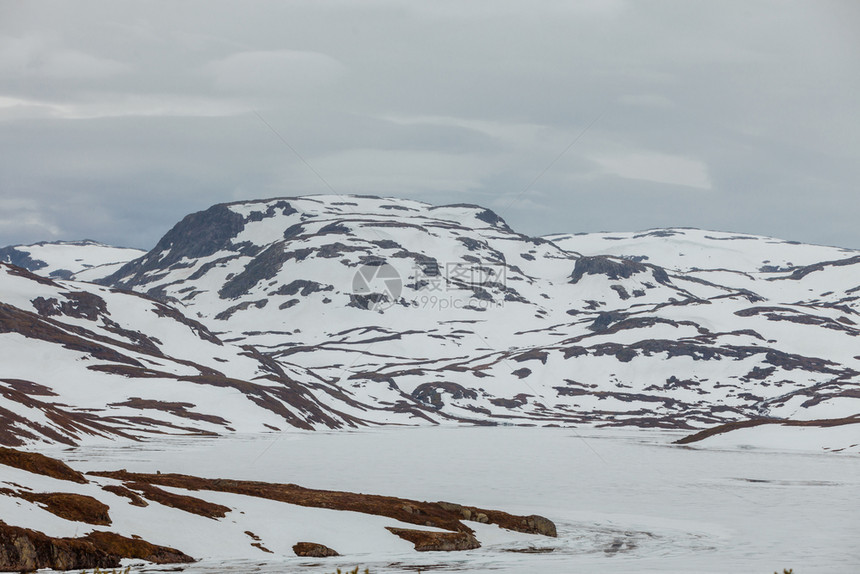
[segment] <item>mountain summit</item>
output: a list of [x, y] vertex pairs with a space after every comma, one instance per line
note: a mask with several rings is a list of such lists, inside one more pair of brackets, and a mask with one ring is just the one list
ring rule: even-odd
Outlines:
[[[264, 428], [444, 423], [507, 424], [596, 424], [689, 429], [753, 418], [805, 420], [846, 417], [855, 414], [860, 360], [856, 353], [860, 253], [753, 236], [685, 229], [654, 230], [638, 233], [563, 235], [535, 238], [516, 233], [493, 211], [473, 205], [434, 206], [410, 200], [347, 196], [310, 196], [220, 204], [183, 218], [152, 250], [95, 278], [101, 286], [82, 283], [46, 283], [38, 300], [22, 295], [7, 303], [28, 316], [61, 329], [85, 329], [116, 349], [118, 338], [152, 341], [159, 354], [132, 357], [136, 366], [105, 366], [105, 359], [76, 347], [112, 385], [109, 409], [145, 409], [154, 427], [187, 426], [209, 433], [254, 427], [258, 409], [266, 411]], [[121, 301], [141, 311], [122, 324], [114, 317], [118, 302], [84, 318], [76, 308], [81, 297]], [[179, 404], [165, 388], [142, 381], [157, 374], [164, 381], [194, 382]], [[21, 366], [16, 377], [57, 392], [62, 386], [38, 370]], [[197, 351], [181, 337], [158, 335], [168, 324], [152, 320], [160, 313], [184, 326]], [[234, 407], [214, 404], [214, 388], [245, 397]], [[73, 413], [97, 405], [65, 395], [63, 408]], [[38, 280], [7, 267], [4, 273], [18, 283]], [[7, 321], [5, 334], [31, 336]], [[195, 389], [206, 393], [206, 410], [195, 399]], [[121, 432], [141, 433], [140, 425], [130, 425]]]

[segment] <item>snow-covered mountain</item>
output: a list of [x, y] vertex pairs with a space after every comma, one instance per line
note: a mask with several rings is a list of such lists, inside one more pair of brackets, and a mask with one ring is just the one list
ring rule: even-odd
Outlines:
[[127, 262], [143, 255], [144, 251], [136, 249], [115, 247], [89, 240], [73, 241], [41, 242], [29, 245], [16, 245], [0, 248], [0, 262], [7, 263], [47, 276], [66, 279], [74, 277], [86, 281], [91, 281], [108, 275]]
[[[858, 412], [860, 357], [857, 347], [860, 276], [860, 252], [790, 243], [768, 238], [684, 229], [531, 238], [515, 232], [493, 211], [470, 205], [434, 206], [410, 200], [347, 196], [311, 196], [222, 204], [184, 218], [151, 251], [98, 280], [102, 285], [145, 294], [161, 303], [100, 287], [58, 282], [42, 299], [57, 299], [50, 310], [72, 305], [62, 293], [82, 291], [104, 298], [133, 298], [144, 308], [122, 328], [159, 340], [159, 370], [182, 382], [188, 360], [247, 384], [288, 373], [291, 391], [311, 400], [317, 410], [288, 422], [326, 425], [470, 422], [485, 424], [595, 424], [695, 428], [758, 416], [800, 420], [848, 417]], [[182, 340], [152, 333], [156, 325], [135, 322], [157, 307], [201, 324], [187, 333], [204, 332], [215, 341], [192, 354]], [[74, 410], [126, 403], [149, 388], [148, 399], [177, 402], [175, 396], [152, 386], [138, 370], [122, 396], [96, 405], [64, 399]], [[205, 427], [211, 432], [258, 425], [218, 398], [204, 412], [230, 421]], [[194, 386], [180, 400], [199, 406], [194, 393], [229, 388], [241, 405], [266, 403], [237, 384]], [[20, 367], [18, 377], [59, 392], [57, 381]], [[13, 305], [51, 322], [83, 319], [40, 315], [25, 293]], [[266, 428], [284, 426], [283, 418], [265, 421]]]
[[[223, 343], [204, 326], [171, 307], [143, 296], [85, 283], [50, 279], [33, 274], [21, 268], [0, 263], [0, 399], [0, 443], [11, 445], [40, 441], [74, 444], [109, 439], [173, 434], [212, 435], [227, 432], [261, 432], [289, 428], [334, 428], [364, 424], [363, 415], [378, 408], [356, 402], [306, 369], [276, 363], [253, 348]], [[371, 419], [380, 422], [406, 422], [406, 415], [380, 412]]]

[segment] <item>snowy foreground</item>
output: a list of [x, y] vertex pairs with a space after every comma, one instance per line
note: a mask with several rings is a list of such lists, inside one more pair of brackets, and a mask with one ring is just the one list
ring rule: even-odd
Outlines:
[[[236, 544], [212, 538], [205, 532], [172, 532], [168, 514], [161, 524], [139, 525], [140, 534], [152, 539], [157, 531], [175, 538], [175, 545], [201, 561], [181, 568], [187, 574], [225, 572], [333, 572], [339, 567], [369, 567], [371, 572], [597, 572], [620, 573], [661, 572], [767, 573], [792, 567], [797, 574], [855, 572], [860, 562], [858, 500], [860, 496], [860, 456], [802, 449], [790, 451], [714, 442], [684, 447], [669, 444], [683, 434], [671, 431], [494, 427], [490, 428], [420, 428], [354, 432], [292, 432], [262, 435], [236, 435], [212, 439], [166, 439], [157, 443], [41, 450], [83, 471], [127, 468], [131, 472], [179, 472], [198, 476], [295, 483], [308, 487], [390, 495], [421, 500], [446, 500], [551, 518], [558, 527], [558, 539], [502, 531], [497, 526], [473, 524], [484, 547], [474, 551], [415, 553], [407, 543], [368, 527], [375, 517], [356, 519], [348, 513], [332, 511], [331, 521], [309, 524], [300, 512], [279, 514], [268, 500], [230, 520], [255, 520], [258, 535], [275, 554], [264, 554], [244, 541], [238, 554]], [[346, 554], [340, 558], [310, 559], [293, 557], [288, 547], [298, 535], [326, 543]], [[176, 572], [177, 566], [151, 566], [128, 560], [134, 572]], [[227, 503], [228, 494], [206, 495], [210, 501]]]

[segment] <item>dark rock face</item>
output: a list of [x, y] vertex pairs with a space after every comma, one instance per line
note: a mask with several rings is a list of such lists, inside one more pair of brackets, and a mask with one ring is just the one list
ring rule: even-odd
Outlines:
[[47, 266], [44, 261], [32, 259], [28, 253], [17, 250], [14, 246], [10, 246], [0, 249], [0, 261], [14, 265], [32, 271], [36, 271]]
[[60, 570], [106, 568], [117, 568], [120, 564], [120, 558], [96, 547], [91, 543], [82, 539], [70, 539], [52, 538], [38, 531], [10, 526], [0, 522], [0, 571], [32, 571], [45, 568]]
[[519, 516], [513, 515], [500, 511], [466, 506], [455, 503], [441, 501], [436, 503], [443, 509], [456, 515], [462, 520], [471, 521], [487, 524], [496, 524], [503, 528], [515, 531], [552, 537], [557, 537], [556, 525], [550, 520], [539, 515]]
[[350, 294], [350, 300], [348, 306], [364, 310], [371, 310], [374, 306], [390, 302], [387, 295], [383, 293], [368, 293], [366, 294]]
[[142, 540], [128, 538], [113, 533], [96, 531], [82, 538], [58, 538], [50, 537], [41, 532], [7, 525], [0, 521], [0, 571], [32, 571], [45, 568], [60, 570], [68, 570], [118, 568], [122, 558], [136, 558], [160, 564], [194, 562], [192, 558], [176, 549], [154, 545]]
[[814, 272], [821, 271], [827, 267], [836, 267], [860, 264], [860, 256], [840, 260], [823, 262], [810, 265], [796, 269], [787, 279], [799, 280]]
[[168, 317], [185, 325], [195, 332], [199, 338], [210, 342], [220, 346], [223, 343], [202, 324], [187, 317], [174, 308], [159, 304], [154, 310], [157, 316], [162, 317]]
[[166, 257], [158, 263], [160, 267], [168, 266], [184, 258], [196, 258], [205, 257], [230, 246], [234, 237], [243, 230], [244, 224], [242, 216], [232, 211], [226, 205], [220, 204], [203, 211], [188, 215], [162, 238], [153, 250], [157, 252], [170, 250]]
[[266, 298], [258, 301], [246, 301], [237, 305], [232, 306], [214, 317], [215, 320], [228, 320], [235, 312], [247, 309], [253, 306], [257, 308], [264, 308], [268, 302]]
[[287, 295], [292, 296], [299, 294], [304, 297], [316, 292], [325, 291], [332, 291], [334, 287], [330, 285], [325, 286], [317, 282], [313, 281], [299, 279], [293, 281], [288, 284], [282, 285], [276, 290], [270, 293], [271, 296], [278, 295]]
[[645, 272], [647, 268], [644, 264], [629, 260], [621, 259], [614, 259], [603, 256], [595, 256], [591, 257], [583, 257], [577, 260], [575, 264], [574, 270], [570, 277], [570, 283], [576, 283], [586, 275], [604, 275], [613, 280], [626, 279], [637, 273]]
[[261, 212], [255, 211], [250, 214], [247, 219], [249, 221], [260, 221], [264, 219], [274, 217], [279, 213], [286, 216], [298, 213], [287, 200], [280, 200], [268, 206], [265, 212]]
[[[125, 265], [112, 275], [98, 282], [102, 284], [131, 287], [139, 283], [141, 277], [145, 272], [165, 268], [185, 258], [197, 258], [209, 256], [232, 245], [232, 239], [244, 229], [244, 221], [242, 216], [232, 211], [224, 204], [218, 204], [206, 210], [188, 215], [168, 232], [148, 254]], [[119, 279], [128, 276], [132, 276], [123, 282]], [[165, 257], [161, 257], [162, 252], [166, 252]]]
[[465, 208], [479, 210], [475, 217], [480, 220], [490, 225], [506, 229], [510, 229], [505, 221], [497, 214], [491, 210], [474, 204], [458, 203], [459, 204], [454, 204], [439, 206], [434, 206], [429, 208], [430, 210], [450, 208]]
[[461, 398], [473, 399], [477, 399], [477, 393], [458, 384], [450, 382], [444, 382], [440, 383], [421, 383], [411, 394], [412, 398], [423, 403], [432, 405], [439, 409], [443, 406], [442, 393], [449, 393], [455, 399], [463, 399]]
[[601, 331], [606, 329], [611, 325], [624, 319], [627, 315], [617, 312], [601, 312], [589, 327], [593, 331]]
[[536, 515], [531, 515], [526, 518], [528, 526], [532, 528], [532, 532], [550, 537], [557, 537], [557, 530], [555, 524], [550, 520], [542, 516]]
[[512, 374], [516, 376], [520, 379], [522, 379], [527, 377], [532, 373], [531, 369], [524, 367], [523, 367], [512, 372]]
[[59, 269], [52, 271], [49, 275], [50, 277], [60, 279], [71, 279], [75, 275], [72, 271], [64, 269]]
[[48, 317], [62, 315], [74, 318], [80, 318], [95, 321], [101, 315], [107, 314], [107, 307], [105, 301], [96, 295], [88, 292], [70, 292], [65, 294], [68, 299], [61, 302], [54, 298], [46, 299], [42, 297], [38, 297], [32, 301], [33, 306], [41, 316]]
[[518, 408], [528, 403], [527, 397], [529, 396], [521, 393], [512, 399], [500, 398], [493, 398], [489, 399], [491, 404], [509, 409]]
[[629, 300], [630, 296], [626, 289], [621, 285], [611, 285], [610, 288], [616, 292], [622, 300]]
[[229, 299], [238, 297], [247, 293], [260, 281], [273, 278], [280, 270], [284, 263], [290, 260], [302, 261], [311, 253], [312, 249], [298, 249], [294, 251], [286, 250], [286, 242], [276, 242], [257, 256], [247, 265], [243, 271], [227, 281], [219, 291], [219, 296], [223, 299]]
[[340, 556], [340, 554], [334, 550], [322, 544], [307, 542], [299, 542], [292, 546], [294, 552], [297, 556], [308, 557], [327, 557]]
[[349, 228], [342, 224], [338, 222], [334, 222], [320, 228], [316, 235], [337, 234], [347, 234], [350, 232]]
[[495, 226], [503, 227], [508, 228], [506, 222], [497, 214], [491, 210], [485, 209], [476, 215], [476, 218], [489, 224]]

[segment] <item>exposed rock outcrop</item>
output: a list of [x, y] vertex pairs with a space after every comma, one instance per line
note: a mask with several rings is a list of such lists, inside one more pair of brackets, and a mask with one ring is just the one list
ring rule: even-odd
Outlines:
[[37, 531], [7, 525], [0, 521], [0, 571], [32, 571], [45, 568], [60, 570], [101, 568], [114, 568], [120, 565], [120, 557], [98, 548], [90, 542], [82, 539], [53, 538]]
[[334, 550], [324, 545], [310, 542], [297, 542], [292, 548], [294, 552], [297, 556], [308, 557], [329, 557], [340, 556], [340, 554]]
[[[121, 279], [124, 287], [129, 288], [140, 282], [147, 272], [175, 264], [185, 258], [189, 259], [209, 256], [232, 245], [232, 240], [244, 227], [243, 217], [220, 204], [206, 210], [188, 215], [171, 229], [158, 243], [151, 253], [128, 263], [111, 276], [99, 282], [105, 284], [110, 284]], [[161, 252], [166, 252], [162, 258]]]
[[123, 558], [135, 558], [158, 564], [191, 563], [195, 559], [174, 548], [156, 545], [137, 538], [128, 538], [112, 532], [95, 531], [82, 538], [107, 554]]
[[475, 549], [481, 547], [480, 542], [469, 532], [443, 532], [427, 531], [389, 527], [385, 528], [392, 533], [414, 544], [415, 550], [420, 552], [433, 551], [457, 551]]
[[119, 567], [121, 558], [137, 558], [160, 564], [194, 562], [192, 558], [175, 549], [151, 544], [143, 540], [127, 538], [113, 533], [96, 531], [82, 538], [55, 538], [34, 530], [16, 527], [0, 522], [0, 571], [31, 571], [46, 568], [58, 570], [70, 570]]
[[557, 530], [555, 524], [550, 520], [539, 515], [519, 516], [500, 511], [467, 506], [454, 503], [439, 501], [438, 505], [447, 510], [460, 516], [463, 520], [495, 524], [505, 529], [532, 534], [538, 534], [550, 537], [557, 537]]
[[570, 278], [570, 283], [577, 283], [586, 275], [604, 275], [612, 280], [625, 279], [629, 278], [635, 274], [645, 272], [647, 269], [646, 265], [635, 261], [611, 258], [603, 256], [594, 256], [590, 257], [583, 257], [577, 260]]

